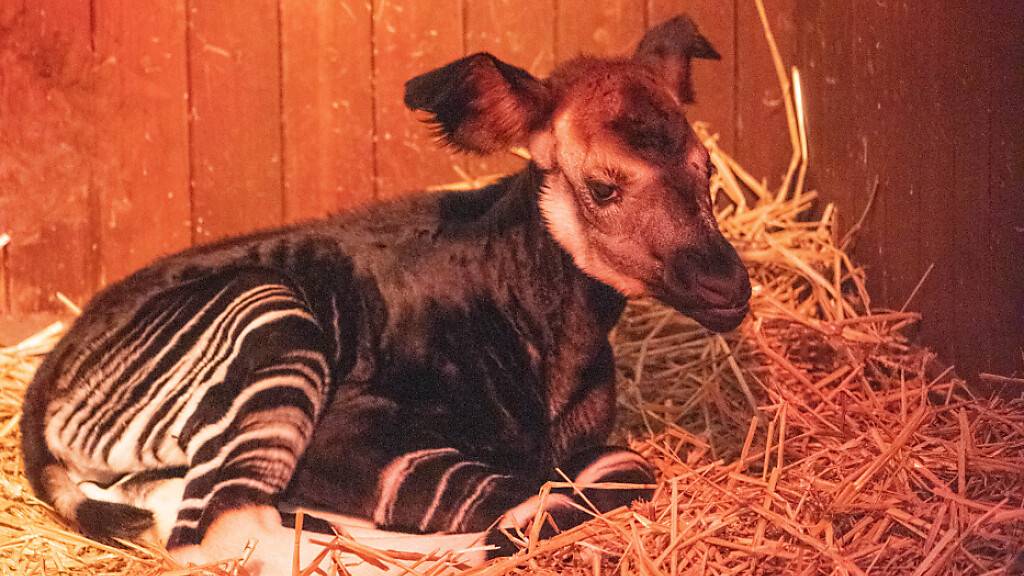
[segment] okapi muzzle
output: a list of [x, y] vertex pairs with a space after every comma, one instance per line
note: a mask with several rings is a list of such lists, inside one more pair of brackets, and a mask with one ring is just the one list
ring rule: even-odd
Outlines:
[[741, 323], [748, 311], [748, 302], [751, 295], [751, 287], [747, 270], [733, 247], [718, 231], [714, 231], [708, 240], [701, 242], [698, 246], [682, 248], [673, 254], [666, 264], [663, 291], [655, 295], [661, 300], [694, 319], [710, 330], [720, 332], [734, 329]]

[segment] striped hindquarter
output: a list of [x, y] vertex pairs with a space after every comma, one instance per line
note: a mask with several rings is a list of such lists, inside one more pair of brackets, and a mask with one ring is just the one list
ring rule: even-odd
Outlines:
[[134, 472], [181, 467], [186, 469], [184, 493], [168, 548], [201, 542], [206, 527], [224, 511], [250, 505], [269, 505], [288, 482], [312, 432], [328, 387], [330, 339], [310, 310], [300, 290], [288, 278], [269, 271], [253, 269], [210, 276], [169, 289], [146, 301], [129, 320], [66, 357], [47, 406], [45, 436], [49, 451], [69, 469], [73, 478], [101, 482]]

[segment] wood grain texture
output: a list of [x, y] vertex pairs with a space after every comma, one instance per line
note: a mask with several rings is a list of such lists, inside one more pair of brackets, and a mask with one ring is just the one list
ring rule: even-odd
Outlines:
[[423, 117], [406, 109], [403, 103], [404, 84], [408, 79], [459, 58], [464, 54], [461, 0], [441, 0], [433, 2], [417, 2], [413, 0], [381, 0], [374, 5], [374, 74], [375, 82], [377, 194], [383, 198], [409, 193], [429, 185], [448, 183], [462, 179], [453, 168], [450, 153], [439, 146], [430, 126], [420, 121]]
[[97, 288], [97, 241], [93, 233], [96, 214], [94, 176], [105, 168], [105, 159], [95, 150], [98, 139], [95, 124], [106, 119], [105, 87], [92, 54], [90, 29], [91, 9], [89, 1], [27, 0], [10, 16], [17, 27], [5, 32], [5, 44], [2, 52], [0, 97], [0, 233], [9, 233], [12, 239], [3, 263], [10, 288], [9, 302], [12, 313], [61, 309], [53, 295], [59, 291], [80, 303]]
[[40, 39], [47, 39], [49, 44], [67, 42], [73, 43], [75, 47], [91, 50], [92, 44], [91, 31], [92, 5], [90, 0], [16, 0], [20, 7], [25, 26], [36, 33]]
[[877, 264], [887, 273], [888, 306], [901, 307], [930, 266], [932, 270], [909, 308], [928, 311], [920, 326], [921, 337], [935, 345], [944, 358], [951, 361], [955, 352], [955, 342], [949, 335], [955, 333], [955, 312], [949, 305], [957, 271], [955, 253], [958, 243], [948, 216], [930, 219], [926, 213], [935, 206], [948, 206], [956, 195], [951, 174], [956, 154], [953, 100], [946, 96], [952, 68], [929, 66], [926, 61], [933, 58], [951, 63], [956, 46], [949, 42], [948, 29], [953, 23], [942, 15], [943, 7], [931, 4], [910, 10], [903, 4], [878, 11], [875, 22], [862, 25], [867, 30], [881, 22], [887, 22], [885, 39], [869, 38], [866, 44], [885, 42], [881, 52], [886, 62], [886, 77], [879, 79], [880, 85], [889, 85], [880, 94], [896, 93], [900, 100], [889, 103], [884, 117], [879, 120], [882, 139], [889, 144], [881, 150], [875, 142], [875, 155], [889, 160], [886, 168], [878, 167], [886, 177], [886, 187], [880, 191], [878, 200], [879, 244], [884, 247], [884, 259]]
[[693, 67], [693, 82], [697, 102], [689, 107], [688, 115], [691, 121], [703, 121], [710, 124], [712, 132], [719, 134], [719, 144], [732, 153], [735, 143], [735, 109], [736, 49], [735, 18], [736, 2], [732, 0], [699, 2], [690, 2], [683, 0], [648, 0], [648, 22], [650, 27], [679, 14], [686, 13], [696, 22], [701, 32], [723, 57], [720, 61], [696, 60]]
[[[786, 121], [784, 101], [760, 20], [753, 0], [736, 0], [736, 57], [737, 67], [735, 91], [736, 156], [751, 174], [765, 175], [773, 187], [781, 182], [787, 167], [791, 150]], [[795, 13], [797, 0], [765, 0], [767, 14], [784, 63], [789, 66], [795, 63], [797, 30]], [[831, 3], [830, 7], [840, 13], [848, 8]]]
[[609, 0], [598, 2], [587, 0], [558, 0], [555, 55], [557, 61], [561, 62], [582, 54], [591, 54], [599, 56], [624, 56], [630, 54], [642, 36], [646, 23], [645, 0]]
[[[1, 54], [0, 111], [0, 231], [12, 234], [7, 263], [14, 312], [58, 308], [52, 297], [58, 289], [78, 301], [157, 254], [199, 241], [317, 215], [338, 208], [435, 184], [514, 168], [514, 160], [457, 158], [436, 146], [432, 134], [401, 104], [405, 80], [475, 50], [486, 50], [539, 74], [580, 52], [628, 55], [646, 26], [686, 10], [723, 54], [723, 62], [698, 62], [695, 71], [698, 101], [690, 117], [710, 121], [747, 169], [778, 184], [791, 154], [778, 85], [753, 1], [618, 0], [596, 3], [579, 0], [375, 1], [279, 0], [171, 0], [158, 6], [124, 0], [8, 0], [0, 4], [0, 25], [24, 50], [24, 59]], [[1024, 369], [1024, 136], [1019, 120], [1024, 114], [1024, 4], [1017, 2], [828, 2], [824, 0], [766, 0], [784, 58], [804, 71], [811, 153], [809, 184], [839, 206], [842, 233], [861, 216], [877, 177], [880, 193], [855, 246], [855, 257], [868, 268], [876, 306], [900, 307], [930, 264], [936, 266], [910, 307], [925, 313], [919, 336], [968, 376], [980, 370], [1004, 372]]]
[[[953, 317], [958, 341], [971, 344], [969, 355], [955, 349], [953, 360], [962, 374], [972, 376], [991, 367], [999, 349], [1008, 349], [1010, 342], [1001, 342], [999, 347], [976, 344], [992, 339], [997, 310], [991, 306], [999, 296], [990, 290], [996, 284], [999, 271], [992, 268], [989, 256], [990, 224], [993, 209], [988, 183], [992, 166], [990, 156], [990, 111], [987, 104], [991, 70], [987, 64], [991, 55], [985, 19], [977, 17], [993, 7], [967, 0], [943, 3], [942, 20], [951, 23], [942, 42], [949, 46], [946, 64], [952, 72], [949, 76], [949, 101], [951, 116], [949, 136], [955, 154], [952, 165], [953, 175], [948, 184], [951, 194], [946, 197], [947, 215], [953, 219], [957, 241], [953, 264], [956, 279]], [[962, 43], [962, 38], [977, 38], [977, 42]]]
[[[481, 51], [489, 52], [506, 62], [524, 68], [539, 78], [549, 74], [554, 66], [554, 44], [555, 0], [535, 0], [527, 3], [517, 0], [482, 0], [466, 3], [465, 34], [466, 53], [470, 54]], [[455, 159], [456, 164], [469, 175], [475, 177], [514, 172], [526, 164], [522, 159], [507, 153], [498, 153], [485, 157], [468, 156]]]
[[[990, 165], [988, 174], [989, 208], [989, 252], [984, 259], [988, 264], [985, 276], [990, 286], [986, 301], [991, 311], [992, 324], [984, 327], [992, 332], [992, 361], [985, 368], [997, 373], [1024, 372], [1024, 135], [1019, 122], [1024, 114], [1024, 48], [1024, 3], [1013, 3], [993, 3], [984, 16], [983, 23], [989, 51], [985, 63], [989, 74], [984, 97], [990, 111], [988, 148]], [[1019, 388], [1008, 392], [1020, 393]]]
[[366, 203], [374, 198], [373, 181], [373, 106], [370, 4], [362, 0], [281, 0], [282, 98], [284, 161], [284, 211], [286, 222], [322, 216], [332, 212]]
[[186, 43], [186, 4], [184, 0], [161, 1], [140, 12], [137, 3], [127, 0], [94, 0], [95, 44], [100, 58], [112, 63], [111, 77], [114, 93], [111, 103], [116, 109], [109, 122], [99, 128], [103, 131], [103, 146], [118, 169], [117, 178], [108, 178], [98, 190], [99, 197], [100, 281], [104, 284], [117, 280], [161, 255], [181, 250], [191, 244], [187, 58]]
[[193, 218], [193, 239], [198, 243], [263, 227], [279, 224], [282, 220], [281, 120], [278, 2], [274, 0], [190, 0], [189, 47], [190, 92], [192, 108], [191, 143]]

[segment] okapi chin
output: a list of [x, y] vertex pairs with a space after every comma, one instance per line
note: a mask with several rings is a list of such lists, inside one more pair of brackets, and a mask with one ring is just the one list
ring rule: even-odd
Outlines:
[[[542, 504], [533, 496], [558, 468], [579, 481], [634, 483], [635, 491], [583, 491], [602, 512], [651, 495], [652, 469], [638, 453], [605, 445], [615, 417], [615, 370], [608, 336], [630, 296], [654, 296], [713, 330], [732, 330], [745, 316], [750, 287], [746, 269], [716, 226], [709, 194], [710, 158], [686, 119], [692, 59], [719, 57], [689, 19], [679, 16], [650, 30], [630, 59], [576, 58], [543, 80], [485, 53], [470, 55], [407, 82], [405, 102], [435, 125], [442, 142], [462, 152], [481, 153], [527, 145], [533, 159], [523, 171], [476, 191], [418, 195], [331, 218], [231, 239], [163, 258], [99, 293], [38, 371], [26, 395], [22, 425], [25, 468], [36, 494], [84, 532], [102, 538], [135, 536], [157, 525], [170, 552], [181, 561], [205, 562], [236, 554], [249, 538], [267, 542], [249, 566], [265, 574], [290, 573], [290, 558], [272, 553], [275, 542], [290, 541], [277, 507], [284, 503], [362, 518], [381, 529], [420, 533], [482, 532], [496, 555], [514, 551], [502, 528], [524, 528]], [[547, 501], [546, 510], [563, 530], [584, 520], [580, 495], [562, 491]]]

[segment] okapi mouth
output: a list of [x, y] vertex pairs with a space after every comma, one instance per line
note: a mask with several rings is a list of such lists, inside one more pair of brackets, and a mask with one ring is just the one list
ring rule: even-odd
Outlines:
[[741, 296], [734, 300], [723, 305], [706, 301], [690, 293], [674, 293], [670, 290], [657, 290], [652, 293], [656, 298], [684, 315], [693, 319], [707, 329], [718, 333], [731, 331], [738, 327], [749, 312], [749, 288], [741, 292]]
[[683, 314], [695, 320], [704, 327], [715, 332], [727, 332], [732, 330], [739, 326], [749, 312], [749, 303], [744, 303], [740, 306], [725, 308], [708, 308], [688, 309], [680, 310]]

